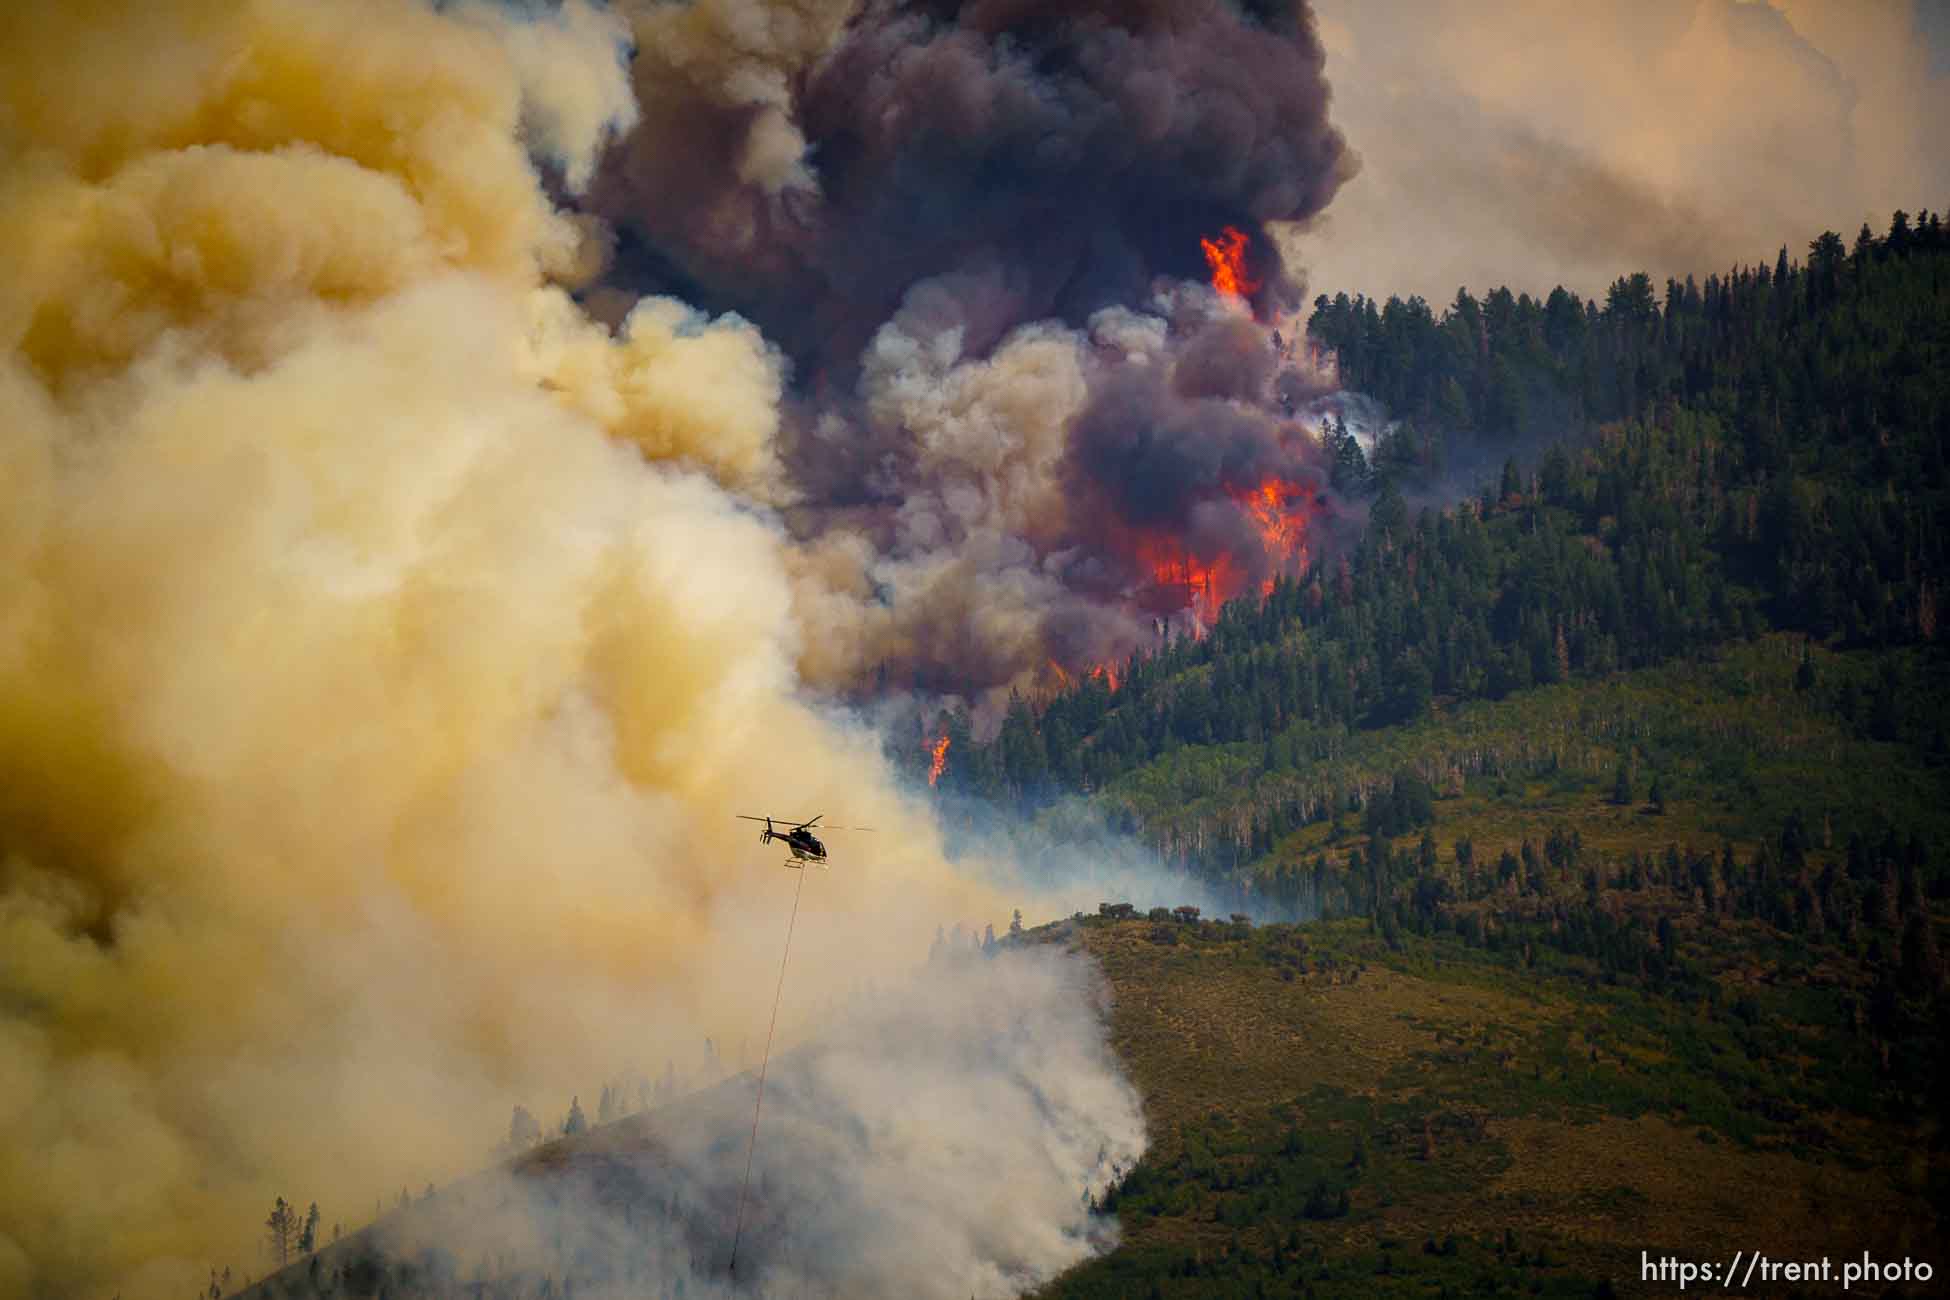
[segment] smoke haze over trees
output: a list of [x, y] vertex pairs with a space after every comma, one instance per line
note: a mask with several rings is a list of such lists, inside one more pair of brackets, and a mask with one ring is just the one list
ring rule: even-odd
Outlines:
[[1412, 0], [1386, 5], [1323, 0], [1315, 6], [1334, 92], [1333, 115], [1363, 161], [1322, 222], [1285, 242], [1318, 287], [1447, 302], [1462, 285], [1482, 295], [1498, 283], [1539, 294], [1560, 283], [1587, 297], [1598, 296], [1621, 269], [1643, 269], [1657, 282], [1721, 272], [1786, 239], [1873, 222], [1880, 230], [1893, 210], [1941, 206], [1950, 192], [1950, 159], [1937, 124], [1950, 115], [1950, 12], [1933, 3], [1856, 3], [1852, 0], [1607, 0], [1563, 6], [1543, 0]]
[[[1617, 278], [1600, 306], [1559, 289], [1542, 301], [1499, 288], [1481, 302], [1465, 292], [1439, 316], [1420, 300], [1320, 297], [1309, 329], [1340, 354], [1346, 380], [1385, 397], [1404, 418], [1377, 450], [1370, 527], [1352, 553], [1225, 609], [1209, 637], [1138, 656], [1122, 668], [1116, 690], [1096, 679], [1009, 713], [994, 744], [962, 746], [943, 783], [1032, 809], [1067, 791], [1097, 788], [1181, 745], [1264, 745], [1268, 771], [1305, 767], [1344, 728], [1377, 728], [1425, 718], [1435, 696], [1454, 703], [1653, 664], [1777, 627], [1848, 645], [1896, 646], [1936, 640], [1950, 516], [1950, 390], [1936, 361], [1950, 345], [1950, 240], [1937, 213], [1897, 213], [1881, 236], [1864, 228], [1850, 245], [1825, 232], [1806, 252], [1655, 290], [1643, 273]], [[1513, 463], [1461, 506], [1410, 511], [1402, 495], [1438, 473], [1450, 448], [1476, 456], [1558, 420], [1596, 436], [1550, 448], [1526, 474]], [[1208, 847], [1201, 861], [1220, 874], [1259, 855], [1290, 828], [1330, 812], [1318, 796], [1264, 809]]]

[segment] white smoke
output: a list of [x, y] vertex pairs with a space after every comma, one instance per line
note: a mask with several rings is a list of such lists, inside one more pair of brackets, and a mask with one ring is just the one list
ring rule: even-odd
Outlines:
[[[1103, 993], [1088, 962], [1052, 947], [1005, 947], [988, 958], [969, 950], [942, 955], [917, 975], [859, 993], [806, 1046], [773, 1059], [758, 1123], [748, 1199], [739, 1201], [753, 1119], [754, 1077], [749, 1073], [714, 1090], [593, 1132], [567, 1149], [542, 1148], [500, 1172], [461, 1183], [320, 1258], [320, 1287], [329, 1290], [342, 1269], [364, 1284], [426, 1282], [448, 1268], [482, 1283], [538, 1288], [544, 1281], [580, 1296], [898, 1296], [992, 1299], [1020, 1294], [1116, 1241], [1116, 1223], [1092, 1207], [1145, 1147], [1139, 1100], [1112, 1063], [1098, 1012]], [[800, 1015], [815, 991], [788, 979], [785, 1015]]]
[[[109, 1], [0, 8], [0, 232], [20, 263], [0, 289], [0, 958], [0, 1295], [189, 1295], [212, 1262], [261, 1274], [263, 1215], [280, 1194], [357, 1229], [375, 1198], [479, 1168], [516, 1100], [548, 1111], [617, 1071], [650, 1073], [705, 1038], [755, 1035], [771, 1004], [784, 875], [734, 814], [840, 812], [881, 832], [841, 846], [799, 919], [794, 978], [831, 996], [911, 970], [943, 916], [1003, 917], [1016, 904], [951, 868], [927, 812], [894, 779], [873, 735], [804, 692], [778, 436], [783, 362], [749, 324], [650, 299], [613, 338], [568, 297], [596, 260], [587, 227], [557, 210], [533, 152], [572, 184], [631, 112], [614, 16], [576, 2], [536, 17], [404, 0], [263, 0], [247, 6]], [[954, 1206], [969, 1250], [1053, 1262], [986, 1218], [1018, 1207], [981, 1200]], [[1043, 1089], [1122, 1087], [1102, 1053], [1067, 1058], [1052, 1044]], [[782, 1048], [817, 1029], [818, 1009], [782, 1022]], [[1018, 1151], [1049, 1137], [1041, 1116], [1007, 1140]], [[1068, 1035], [1077, 1026], [1054, 1011], [1023, 1023]]]

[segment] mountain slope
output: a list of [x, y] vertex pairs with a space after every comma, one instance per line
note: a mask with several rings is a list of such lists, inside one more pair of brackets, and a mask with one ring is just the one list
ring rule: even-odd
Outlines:
[[[1681, 964], [1701, 968], [1697, 998], [1671, 998], [1633, 979], [1608, 983], [1586, 962], [1529, 939], [1496, 950], [1471, 947], [1453, 935], [1386, 941], [1363, 922], [1267, 927], [1089, 919], [1078, 931], [1117, 989], [1113, 1037], [1145, 1095], [1153, 1147], [1112, 1199], [1127, 1232], [1123, 1246], [1045, 1289], [1043, 1296], [1412, 1295], [1443, 1293], [1667, 1294], [1672, 1288], [1639, 1286], [1640, 1251], [1724, 1262], [1738, 1248], [1794, 1259], [1823, 1254], [1929, 1255], [1941, 1237], [1947, 1167], [1934, 1120], [1891, 1122], [1874, 1104], [1874, 1048], [1835, 1026], [1838, 988], [1860, 974], [1838, 963], [1814, 967], [1750, 925], [1702, 928], [1677, 941]], [[1620, 907], [1661, 906], [1656, 889], [1622, 894]]]

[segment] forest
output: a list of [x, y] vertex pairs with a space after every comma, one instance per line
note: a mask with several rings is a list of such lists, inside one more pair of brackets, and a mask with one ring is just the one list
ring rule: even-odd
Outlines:
[[[1884, 237], [1863, 229], [1851, 249], [1831, 231], [1811, 242], [1805, 262], [1787, 256], [1656, 292], [1644, 273], [1617, 279], [1601, 306], [1558, 288], [1542, 301], [1498, 288], [1479, 302], [1465, 291], [1438, 318], [1421, 299], [1318, 298], [1309, 326], [1316, 339], [1339, 352], [1344, 382], [1381, 398], [1400, 419], [1369, 458], [1335, 425], [1337, 492], [1368, 511], [1359, 542], [1258, 597], [1229, 603], [1209, 632], [1125, 664], [1114, 693], [1100, 676], [1044, 699], [1017, 699], [992, 742], [974, 743], [965, 715], [940, 720], [952, 743], [943, 788], [1032, 810], [1066, 794], [1093, 791], [1180, 745], [1277, 744], [1297, 724], [1371, 729], [1416, 721], [1432, 708], [1650, 666], [1782, 630], [1820, 645], [1867, 649], [1934, 644], [1950, 514], [1950, 246], [1938, 215], [1897, 213]], [[1463, 494], [1445, 494], [1454, 461], [1481, 462], [1507, 447], [1500, 472]], [[1894, 733], [1900, 680], [1880, 681], [1867, 705], [1881, 730]]]
[[[1938, 216], [1896, 214], [1886, 235], [1820, 236], [1801, 262], [1787, 256], [1655, 293], [1643, 274], [1616, 280], [1601, 305], [1570, 294], [1459, 296], [1438, 318], [1420, 301], [1319, 298], [1310, 328], [1341, 354], [1345, 382], [1381, 396], [1401, 418], [1371, 460], [1336, 426], [1338, 490], [1367, 503], [1367, 527], [1352, 548], [1221, 612], [1210, 632], [1132, 659], [1118, 676], [1013, 704], [993, 741], [973, 741], [966, 717], [943, 718], [952, 745], [941, 788], [974, 804], [997, 803], [1056, 826], [1092, 821], [1134, 835], [1240, 908], [1296, 919], [1364, 917], [1391, 951], [1418, 935], [1477, 949], [1560, 950], [1596, 979], [1684, 1002], [1715, 995], [1679, 955], [1672, 927], [1735, 926], [1841, 963], [1852, 973], [1833, 1015], [1876, 1044], [1892, 1114], [1930, 1113], [1929, 1083], [1943, 1067], [1944, 973], [1932, 908], [1950, 895], [1943, 793], [1950, 776], [1950, 672], [1936, 638], [1950, 499], [1950, 247]], [[1450, 461], [1482, 459], [1502, 449], [1502, 470], [1467, 493], [1442, 497]]]

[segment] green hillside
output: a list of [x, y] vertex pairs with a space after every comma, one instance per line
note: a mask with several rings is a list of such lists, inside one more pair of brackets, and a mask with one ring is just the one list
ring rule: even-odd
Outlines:
[[1831, 652], [1779, 633], [1666, 665], [1441, 707], [1415, 723], [1368, 729], [1291, 729], [1264, 743], [1181, 747], [1118, 777], [1099, 798], [1127, 809], [1166, 852], [1243, 822], [1260, 826], [1230, 872], [1243, 900], [1343, 918], [1296, 925], [1089, 917], [1071, 927], [1111, 977], [1115, 1042], [1146, 1098], [1153, 1148], [1111, 1199], [1127, 1233], [1122, 1248], [1049, 1287], [1047, 1296], [1675, 1294], [1672, 1284], [1639, 1286], [1640, 1251], [1725, 1261], [1739, 1248], [1788, 1257], [1862, 1251], [1930, 1258], [1950, 1202], [1943, 1088], [1950, 1005], [1944, 993], [1946, 789], [1944, 661], [1927, 649]]
[[[1145, 1094], [1153, 1147], [1110, 1200], [1127, 1234], [1120, 1249], [1061, 1278], [1044, 1296], [1671, 1295], [1673, 1286], [1639, 1285], [1640, 1251], [1725, 1261], [1737, 1247], [1792, 1258], [1857, 1251], [1928, 1257], [1940, 1240], [1950, 1174], [1940, 1148], [1940, 1116], [1891, 1117], [1875, 1032], [1851, 1027], [1851, 1005], [1871, 977], [1858, 961], [1820, 953], [1754, 922], [1697, 918], [1676, 924], [1662, 975], [1615, 974], [1545, 941], [1543, 927], [1510, 923], [1482, 947], [1451, 934], [1385, 938], [1360, 921], [1297, 927], [1086, 919], [1079, 932], [1115, 987], [1114, 1040]], [[1684, 904], [1667, 885], [1606, 892], [1621, 913], [1684, 917]]]
[[[1097, 821], [1130, 832], [1247, 912], [1311, 919], [1301, 926], [1091, 917], [1076, 932], [1111, 974], [1117, 1043], [1146, 1096], [1155, 1146], [1112, 1198], [1128, 1234], [1120, 1250], [1063, 1278], [1046, 1295], [1672, 1294], [1674, 1283], [1640, 1285], [1640, 1251], [1722, 1261], [1756, 1248], [1784, 1258], [1867, 1250], [1931, 1257], [1950, 1201], [1943, 1081], [1950, 1020], [1942, 957], [1950, 896], [1950, 671], [1936, 623], [1950, 512], [1950, 252], [1937, 217], [1897, 215], [1886, 237], [1818, 238], [1808, 255], [1667, 288], [1662, 305], [1643, 276], [1618, 281], [1602, 304], [1497, 292], [1433, 313], [1426, 304], [1321, 298], [1311, 328], [1341, 354], [1344, 376], [1405, 416], [1370, 463], [1337, 428], [1337, 488], [1373, 496], [1361, 541], [1264, 598], [1229, 605], [1209, 634], [1134, 659], [1113, 693], [1102, 680], [1013, 708], [992, 744], [958, 744], [946, 781], [1060, 827]], [[1505, 463], [1482, 492], [1437, 507], [1445, 461]]]

